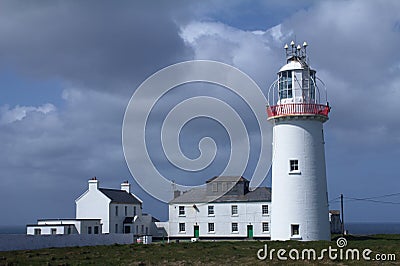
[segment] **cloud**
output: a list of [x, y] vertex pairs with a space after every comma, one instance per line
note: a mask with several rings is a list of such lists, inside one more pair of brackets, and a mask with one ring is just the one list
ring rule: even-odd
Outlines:
[[2, 7], [0, 11], [0, 33], [3, 37], [0, 41], [0, 55], [2, 59], [2, 66], [13, 67], [27, 75], [48, 79], [59, 78], [71, 84], [79, 86], [87, 86], [97, 90], [118, 91], [126, 91], [133, 86], [137, 85], [140, 80], [162, 67], [175, 62], [186, 54], [184, 45], [178, 35], [176, 23], [171, 18], [173, 10], [176, 14], [187, 5], [171, 5], [142, 2], [133, 4], [129, 1], [121, 1], [117, 4], [112, 4], [106, 1], [88, 1], [84, 3], [72, 2], [58, 2], [48, 1], [35, 5], [17, 3], [13, 1], [2, 2]]
[[12, 123], [16, 121], [20, 121], [32, 112], [38, 112], [44, 114], [49, 114], [47, 113], [56, 111], [56, 107], [52, 104], [48, 103], [38, 107], [28, 106], [17, 106], [10, 110], [8, 106], [3, 106], [0, 111], [0, 124], [5, 124]]
[[[0, 202], [0, 210], [10, 217], [7, 223], [30, 223], [35, 218], [73, 217], [73, 201], [86, 187], [86, 180], [94, 175], [99, 177], [103, 187], [116, 187], [129, 176], [123, 156], [121, 144], [121, 127], [125, 108], [134, 89], [150, 75], [161, 68], [180, 61], [194, 59], [207, 59], [221, 61], [238, 67], [256, 81], [266, 94], [280, 67], [285, 62], [283, 46], [285, 42], [308, 40], [311, 64], [328, 86], [329, 101], [333, 107], [330, 121], [324, 125], [326, 129], [328, 174], [332, 196], [341, 192], [364, 195], [390, 191], [396, 182], [393, 176], [400, 141], [399, 106], [396, 101], [400, 96], [400, 54], [396, 52], [399, 41], [399, 2], [386, 0], [385, 4], [370, 1], [344, 1], [302, 2], [293, 8], [293, 1], [258, 2], [256, 14], [268, 14], [274, 18], [254, 19], [254, 12], [242, 12], [250, 5], [244, 1], [232, 4], [216, 1], [201, 3], [164, 2], [136, 3], [121, 1], [117, 5], [106, 1], [64, 2], [45, 1], [33, 4], [13, 1], [2, 1], [0, 11], [0, 67], [40, 80], [58, 79], [63, 89], [60, 103], [30, 104], [0, 107], [0, 161], [2, 184], [0, 192], [4, 197], [19, 203], [19, 210], [11, 209], [7, 201]], [[158, 124], [173, 105], [189, 96], [208, 95], [230, 102], [241, 113], [249, 128], [250, 135], [256, 135], [254, 118], [239, 99], [220, 88], [206, 85], [179, 88], [164, 97], [152, 116], [153, 127], [149, 128], [153, 144], [157, 144]], [[182, 150], [190, 156], [196, 157], [198, 140], [206, 134], [214, 136], [223, 152], [215, 172], [222, 165], [229, 147], [224, 140], [226, 133], [217, 125], [209, 121], [193, 121], [184, 128], [182, 135]], [[159, 203], [143, 192], [136, 183], [133, 188], [145, 201], [145, 208], [155, 215], [166, 219], [166, 210], [160, 211]], [[166, 174], [188, 176], [171, 167], [161, 154], [161, 149], [153, 147], [150, 151], [156, 163]], [[388, 211], [380, 213], [385, 220], [394, 219]], [[351, 218], [366, 216], [354, 209]], [[243, 27], [237, 17], [248, 15]], [[383, 184], [377, 189], [374, 177], [379, 177]], [[209, 178], [205, 176], [195, 172], [193, 178]], [[143, 112], [139, 104], [136, 111]], [[250, 157], [253, 165], [256, 158]], [[208, 128], [204, 134], [200, 129]]]

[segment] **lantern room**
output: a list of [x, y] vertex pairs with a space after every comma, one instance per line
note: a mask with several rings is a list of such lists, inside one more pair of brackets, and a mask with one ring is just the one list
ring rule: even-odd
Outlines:
[[[296, 45], [292, 40], [290, 47], [286, 44], [284, 47], [286, 54], [286, 64], [278, 71], [278, 78], [271, 86], [268, 95], [268, 100], [269, 104], [268, 109], [269, 118], [271, 118], [279, 116], [308, 114], [311, 115], [323, 115], [327, 117], [329, 111], [329, 107], [327, 103], [326, 91], [323, 82], [316, 77], [316, 71], [310, 68], [306, 51], [308, 45], [305, 41], [302, 46]], [[319, 87], [323, 87], [322, 96]], [[320, 86], [316, 85], [318, 80]], [[322, 100], [325, 104], [320, 104]], [[282, 108], [284, 104], [285, 108]]]

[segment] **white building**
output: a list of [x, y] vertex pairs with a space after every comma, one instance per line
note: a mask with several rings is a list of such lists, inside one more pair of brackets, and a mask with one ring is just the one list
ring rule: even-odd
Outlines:
[[271, 218], [271, 240], [330, 240], [330, 229], [328, 211], [328, 202], [325, 160], [323, 123], [327, 121], [330, 108], [327, 102], [320, 103], [325, 91], [319, 91], [317, 85], [316, 71], [309, 67], [306, 55], [306, 43], [296, 48], [293, 41], [290, 47], [286, 45], [287, 57], [287, 63], [278, 71], [278, 78], [269, 93], [268, 120], [273, 123], [272, 202], [273, 214]]
[[[249, 181], [242, 177], [220, 176], [222, 177], [215, 177], [207, 181], [205, 187], [192, 189], [173, 199], [169, 204], [169, 220], [168, 224], [165, 228], [170, 238], [175, 239], [193, 238], [206, 239], [221, 239], [270, 238], [270, 216], [271, 194], [270, 188], [260, 187], [253, 191], [249, 191]], [[220, 194], [220, 197], [215, 197], [216, 194]]]
[[157, 236], [159, 231], [155, 223], [157, 220], [148, 214], [142, 213], [142, 200], [130, 192], [130, 185], [127, 180], [121, 184], [121, 189], [116, 189], [100, 188], [98, 179], [94, 177], [88, 181], [88, 188], [81, 196], [76, 199], [76, 219], [38, 220], [38, 223], [33, 225], [27, 225], [27, 234], [93, 234], [122, 233], [133, 234], [138, 236], [147, 235]]
[[100, 219], [57, 219], [53, 220], [49, 219], [40, 219], [37, 224], [27, 225], [27, 235], [37, 235], [74, 234], [102, 234], [101, 228], [102, 230]]

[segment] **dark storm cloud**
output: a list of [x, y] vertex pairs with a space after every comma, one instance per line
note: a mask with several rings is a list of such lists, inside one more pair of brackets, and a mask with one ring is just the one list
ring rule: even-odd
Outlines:
[[177, 15], [185, 6], [180, 2], [167, 3], [162, 1], [143, 1], [139, 2], [125, 1], [39, 1], [30, 3], [14, 1], [1, 2], [0, 15], [0, 55], [2, 66], [12, 66], [18, 71], [22, 70], [25, 74], [47, 78], [58, 77], [68, 82], [81, 85], [88, 86], [94, 89], [115, 89], [121, 86], [127, 87], [137, 83], [142, 78], [167, 65], [178, 61], [186, 55], [186, 48], [178, 35], [177, 26], [173, 19], [174, 11]]

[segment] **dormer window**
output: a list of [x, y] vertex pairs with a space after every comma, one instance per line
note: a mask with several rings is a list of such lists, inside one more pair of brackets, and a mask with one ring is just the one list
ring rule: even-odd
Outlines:
[[292, 89], [292, 71], [283, 71], [279, 73], [279, 99], [293, 98]]

